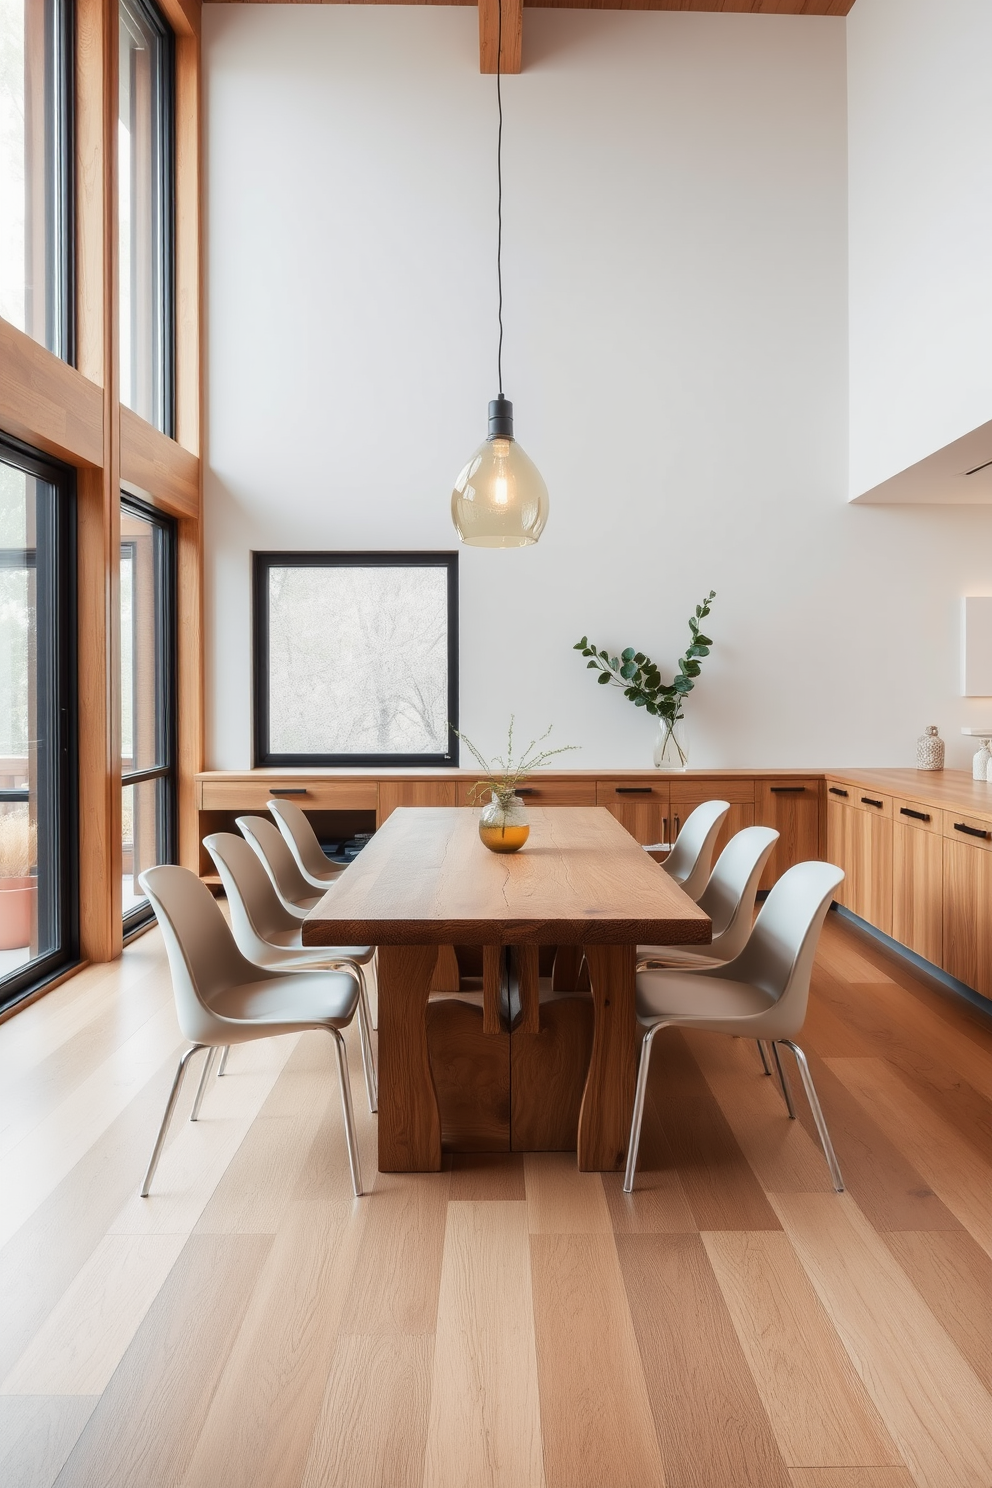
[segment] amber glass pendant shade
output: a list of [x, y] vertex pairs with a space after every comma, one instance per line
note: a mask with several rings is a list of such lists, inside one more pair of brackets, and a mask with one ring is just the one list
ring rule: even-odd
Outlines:
[[461, 541], [468, 545], [495, 548], [507, 548], [531, 545], [537, 542], [546, 525], [549, 509], [548, 491], [540, 472], [512, 435], [512, 404], [501, 395], [490, 403], [490, 437], [476, 450], [459, 475], [451, 497], [452, 519]]

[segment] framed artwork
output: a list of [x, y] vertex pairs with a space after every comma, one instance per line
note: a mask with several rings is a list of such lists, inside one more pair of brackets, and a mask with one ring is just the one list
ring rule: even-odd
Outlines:
[[253, 559], [253, 669], [254, 759], [255, 765], [456, 766], [458, 762], [458, 555], [454, 552], [255, 552]]

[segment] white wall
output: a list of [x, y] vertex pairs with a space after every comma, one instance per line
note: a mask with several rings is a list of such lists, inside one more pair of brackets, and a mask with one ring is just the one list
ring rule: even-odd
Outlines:
[[987, 0], [857, 0], [848, 20], [850, 210], [851, 495], [858, 495], [992, 419], [992, 94], [988, 71], [992, 52], [992, 4]]
[[[635, 643], [670, 668], [683, 646], [685, 618], [702, 592], [719, 591], [709, 629], [718, 644], [689, 703], [693, 765], [910, 764], [916, 736], [932, 721], [950, 736], [952, 763], [972, 752], [955, 734], [984, 707], [958, 698], [960, 597], [992, 584], [992, 510], [867, 509], [847, 506], [847, 292], [845, 22], [828, 18], [527, 10], [524, 74], [505, 80], [505, 387], [516, 404], [518, 435], [549, 483], [552, 518], [538, 547], [524, 551], [461, 550], [462, 728], [486, 750], [502, 743], [507, 717], [583, 747], [564, 762], [591, 768], [649, 765], [653, 725], [617, 693], [596, 687], [571, 644], [584, 632], [610, 648]], [[476, 10], [468, 7], [205, 5], [208, 190], [208, 764], [231, 769], [250, 764], [249, 551], [253, 548], [453, 548], [449, 491], [462, 462], [485, 435], [486, 401], [495, 394], [495, 80], [478, 75]]]

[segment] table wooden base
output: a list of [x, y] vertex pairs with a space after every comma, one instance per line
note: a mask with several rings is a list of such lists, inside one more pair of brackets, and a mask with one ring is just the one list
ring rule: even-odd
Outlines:
[[[470, 1002], [449, 996], [428, 1001], [432, 991], [454, 992], [456, 962], [450, 947], [379, 947], [379, 1168], [383, 1171], [437, 1171], [444, 1151], [505, 1151], [576, 1150], [580, 1169], [612, 1171], [623, 1168], [633, 1103], [636, 1068], [636, 1025], [634, 1011], [635, 947], [611, 945], [583, 947], [563, 947], [555, 959], [552, 998], [539, 1002], [538, 947], [514, 947], [508, 958], [500, 947], [485, 947], [473, 988], [481, 987]], [[510, 978], [521, 1008], [511, 1031], [499, 1011]]]

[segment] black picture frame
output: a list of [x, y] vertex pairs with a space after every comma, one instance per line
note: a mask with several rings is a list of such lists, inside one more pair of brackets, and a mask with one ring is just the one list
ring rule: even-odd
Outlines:
[[[333, 766], [457, 768], [459, 762], [458, 715], [459, 692], [458, 605], [458, 551], [257, 551], [252, 553], [252, 713], [253, 761], [254, 767], [307, 766]], [[272, 567], [322, 568], [357, 567], [442, 568], [446, 571], [447, 615], [447, 745], [445, 753], [402, 754], [340, 753], [328, 754], [275, 752], [270, 748], [268, 575]]]

